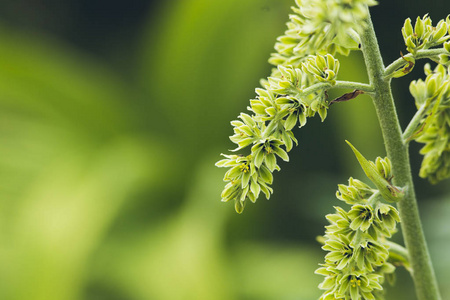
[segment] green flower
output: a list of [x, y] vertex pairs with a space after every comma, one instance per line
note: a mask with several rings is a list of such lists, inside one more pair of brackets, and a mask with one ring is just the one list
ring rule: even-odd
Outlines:
[[231, 123], [234, 127], [233, 129], [235, 134], [229, 138], [234, 143], [239, 146], [233, 151], [236, 151], [246, 147], [252, 144], [257, 140], [261, 138], [261, 131], [258, 124], [247, 114], [241, 113], [239, 117], [242, 121], [232, 121]]
[[374, 223], [374, 227], [381, 232], [386, 236], [390, 237], [396, 230], [396, 225], [400, 220], [399, 214], [397, 210], [393, 206], [381, 203], [379, 203], [375, 213], [376, 219]]
[[278, 139], [270, 138], [259, 143], [254, 145], [251, 150], [252, 150], [252, 154], [254, 158], [254, 162], [255, 166], [259, 168], [264, 162], [268, 169], [272, 172], [278, 167], [276, 162], [276, 158], [275, 154], [277, 155], [285, 161], [290, 161], [287, 152], [280, 147], [285, 144]]
[[354, 205], [348, 214], [349, 217], [352, 221], [350, 225], [351, 229], [355, 230], [359, 229], [364, 232], [371, 226], [374, 220], [374, 215], [372, 207], [369, 205]]
[[324, 290], [325, 291], [319, 300], [325, 300], [332, 299], [330, 300], [338, 299], [335, 297], [335, 293], [337, 290], [338, 285], [339, 287], [339, 282], [342, 277], [342, 272], [333, 265], [324, 264], [314, 272], [319, 275], [325, 276], [324, 281], [319, 285], [319, 289]]
[[320, 55], [308, 57], [306, 63], [302, 64], [302, 68], [304, 72], [311, 74], [314, 78], [320, 82], [328, 82], [333, 85], [334, 85], [336, 81], [336, 77], [339, 69], [339, 61], [330, 54], [326, 54], [325, 56]]
[[238, 213], [242, 213], [247, 199], [254, 203], [259, 196], [260, 192], [264, 193], [268, 200], [273, 190], [268, 186], [273, 182], [273, 177], [271, 172], [265, 165], [261, 165], [258, 169], [252, 161], [252, 156], [226, 155], [222, 154], [226, 159], [221, 160], [216, 163], [216, 166], [221, 167], [229, 167], [230, 169], [225, 173], [224, 180], [227, 183], [221, 195], [223, 203], [234, 199], [235, 204], [235, 208]]
[[305, 104], [301, 102], [296, 98], [288, 96], [283, 96], [276, 99], [277, 104], [284, 105], [284, 108], [288, 111], [288, 115], [283, 125], [286, 131], [290, 131], [294, 128], [298, 121], [300, 127], [304, 126], [307, 120], [306, 115], [306, 108]]
[[406, 19], [404, 25], [402, 29], [402, 34], [406, 45], [409, 52], [415, 54], [418, 50], [423, 49], [427, 49], [439, 45], [443, 43], [450, 38], [447, 34], [448, 30], [446, 22], [442, 20], [433, 28], [431, 19], [427, 14], [423, 18], [417, 17], [414, 29], [411, 23], [411, 18]]
[[379, 282], [382, 276], [375, 274], [355, 274], [349, 274], [343, 277], [340, 281], [340, 287], [336, 294], [342, 298], [356, 300], [363, 298], [364, 299], [375, 299], [372, 293], [375, 290], [383, 290]]
[[340, 207], [335, 207], [337, 213], [333, 214], [329, 214], [325, 217], [331, 224], [325, 227], [327, 235], [341, 236], [345, 236], [349, 241], [353, 240], [356, 233], [357, 232], [350, 228], [351, 219], [349, 217], [347, 212]]
[[357, 204], [363, 204], [367, 203], [367, 199], [374, 194], [374, 190], [370, 186], [359, 180], [351, 178], [350, 176], [349, 181], [349, 185], [345, 185], [341, 184], [338, 185], [338, 190], [336, 193], [336, 197], [341, 200], [350, 205]]
[[350, 241], [347, 237], [343, 236], [335, 237], [337, 236], [331, 236], [327, 241], [326, 239], [325, 245], [321, 248], [330, 252], [325, 256], [325, 260], [331, 263], [335, 263], [338, 270], [342, 270], [350, 261], [353, 257], [354, 250], [350, 245]]
[[261, 122], [268, 121], [272, 120], [276, 114], [280, 109], [276, 102], [277, 96], [275, 92], [269, 89], [256, 88], [256, 92], [258, 95], [256, 99], [250, 100], [250, 105], [249, 110], [253, 111], [256, 115], [254, 118]]
[[357, 266], [360, 270], [365, 270], [369, 272], [374, 272], [374, 267], [381, 266], [385, 263], [389, 255], [387, 247], [375, 241], [367, 241], [355, 249], [355, 259]]

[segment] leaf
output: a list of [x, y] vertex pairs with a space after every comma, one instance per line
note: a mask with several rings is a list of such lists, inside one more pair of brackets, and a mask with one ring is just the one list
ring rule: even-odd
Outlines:
[[404, 192], [397, 187], [394, 186], [383, 177], [379, 173], [375, 167], [348, 141], [345, 142], [350, 146], [366, 175], [377, 187], [384, 199], [390, 202], [396, 202], [400, 200], [404, 196]]

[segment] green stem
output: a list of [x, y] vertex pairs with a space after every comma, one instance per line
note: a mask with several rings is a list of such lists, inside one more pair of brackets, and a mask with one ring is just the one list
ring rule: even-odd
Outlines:
[[402, 246], [391, 241], [386, 240], [385, 243], [389, 248], [389, 257], [396, 262], [400, 262], [409, 272], [411, 272], [409, 254], [407, 250], [407, 249]]
[[262, 135], [262, 138], [265, 139], [271, 136], [274, 131], [276, 130], [280, 120], [280, 114], [278, 113], [269, 123]]
[[374, 92], [374, 90], [372, 86], [368, 84], [356, 82], [346, 81], [336, 81], [336, 83], [331, 89], [337, 88], [346, 89], [352, 89], [364, 91], [364, 93], [369, 94], [375, 93]]
[[423, 118], [424, 113], [427, 108], [427, 105], [423, 104], [416, 113], [413, 117], [405, 130], [403, 134], [403, 137], [404, 143], [409, 143], [411, 139], [415, 133], [420, 123]]
[[331, 83], [327, 82], [319, 82], [305, 89], [298, 93], [298, 96], [303, 97], [308, 96], [308, 95], [316, 92], [319, 91], [328, 89], [332, 87]]
[[372, 22], [368, 12], [367, 27], [361, 35], [362, 49], [369, 77], [370, 83], [374, 88], [375, 93], [372, 97], [375, 106], [385, 143], [387, 154], [392, 162], [394, 178], [393, 183], [398, 186], [405, 187], [405, 196], [398, 203], [398, 207], [402, 224], [402, 230], [407, 250], [408, 249], [412, 270], [412, 275], [418, 299], [421, 300], [437, 300], [441, 299], [426, 243], [420, 220], [411, 173], [408, 150], [408, 145], [403, 143], [402, 134], [391, 91], [390, 83], [390, 79], [385, 79], [385, 70]]
[[[406, 58], [413, 58], [417, 60], [426, 58], [431, 59], [438, 59], [439, 54], [446, 54], [448, 53], [445, 49], [441, 48], [439, 49], [434, 49], [418, 50], [414, 55], [410, 53], [404, 56]], [[401, 57], [400, 57], [389, 65], [388, 67], [387, 65], [385, 72], [385, 76], [388, 77], [392, 74], [398, 69], [404, 66], [405, 64], [405, 59]]]

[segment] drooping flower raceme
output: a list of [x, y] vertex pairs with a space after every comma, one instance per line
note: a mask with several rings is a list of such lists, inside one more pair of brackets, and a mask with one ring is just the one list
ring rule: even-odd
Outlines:
[[255, 202], [262, 190], [269, 199], [271, 192], [272, 172], [279, 169], [277, 157], [288, 161], [288, 153], [297, 142], [292, 132], [295, 126], [304, 126], [309, 118], [319, 114], [322, 120], [326, 118], [329, 105], [326, 91], [335, 85], [340, 63], [332, 54], [336, 53], [347, 54], [353, 49], [358, 49], [359, 33], [366, 25], [363, 21], [367, 16], [366, 6], [376, 4], [375, 0], [296, 0], [297, 7], [293, 7], [294, 13], [290, 17], [285, 34], [279, 38], [275, 46], [277, 53], [273, 54], [269, 61], [277, 67], [267, 79], [262, 81], [262, 88], [256, 88], [256, 98], [251, 100], [248, 108], [251, 114], [242, 113], [237, 121], [231, 122], [234, 132], [230, 139], [237, 145], [236, 152], [251, 147], [250, 153], [242, 155], [224, 155], [225, 159], [218, 162], [217, 166], [230, 168], [223, 179], [227, 183], [222, 194], [222, 201], [234, 200], [237, 213], [241, 213], [247, 201]]
[[[249, 110], [253, 113], [252, 115], [241, 113], [238, 120], [231, 122], [235, 134], [229, 139], [238, 146], [234, 151], [238, 151], [251, 146], [251, 152], [248, 156], [230, 155], [224, 155], [226, 158], [216, 163], [217, 166], [231, 168], [225, 175], [224, 180], [227, 184], [222, 195], [222, 201], [234, 200], [236, 211], [242, 213], [247, 199], [253, 202], [258, 198], [260, 190], [264, 192], [268, 200], [273, 190], [268, 186], [272, 183], [272, 172], [279, 169], [277, 162], [277, 156], [285, 161], [289, 160], [288, 153], [297, 142], [291, 130], [297, 125], [304, 126], [308, 117], [313, 117], [317, 112], [323, 120], [326, 118], [328, 105], [325, 90], [335, 84], [339, 67], [339, 63], [331, 54], [323, 56], [311, 56], [298, 68], [279, 66], [277, 70], [277, 76], [271, 77], [264, 83], [264, 88], [256, 89], [257, 97], [250, 101]], [[270, 179], [267, 175], [267, 170], [270, 174]]]

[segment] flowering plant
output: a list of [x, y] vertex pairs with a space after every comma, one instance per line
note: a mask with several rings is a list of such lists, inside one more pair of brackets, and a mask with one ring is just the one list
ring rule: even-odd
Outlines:
[[[369, 161], [352, 145], [348, 143], [372, 185], [350, 177], [349, 185], [338, 185], [337, 198], [352, 207], [348, 210], [335, 206], [336, 213], [325, 216], [329, 222], [324, 236], [319, 238], [327, 252], [324, 263], [315, 272], [326, 277], [319, 287], [324, 291], [320, 299], [383, 299], [383, 282], [392, 279], [396, 266], [402, 266], [411, 272], [419, 300], [440, 299], [439, 293], [420, 222], [408, 156], [408, 145], [413, 140], [425, 144], [420, 152], [424, 157], [419, 175], [433, 184], [450, 177], [450, 59], [450, 16], [433, 26], [430, 16], [418, 17], [413, 25], [409, 17], [401, 30], [408, 53], [387, 66], [383, 65], [368, 7], [378, 4], [373, 0], [297, 0], [285, 33], [279, 37], [275, 46], [276, 51], [268, 61], [275, 66], [269, 78], [261, 81], [262, 88], [256, 88], [256, 97], [250, 101], [249, 114], [241, 113], [236, 121], [231, 122], [234, 133], [230, 138], [237, 146], [234, 152], [248, 151], [243, 154], [226, 155], [215, 165], [228, 168], [224, 178], [226, 185], [222, 193], [222, 202], [233, 201], [237, 213], [242, 213], [249, 201], [255, 203], [262, 192], [268, 200], [272, 193], [273, 171], [280, 170], [276, 160], [289, 161], [289, 153], [298, 142], [291, 130], [296, 126], [304, 127], [308, 119], [317, 115], [324, 121], [332, 104], [351, 100], [364, 93], [373, 99], [386, 145], [387, 157]], [[405, 130], [401, 130], [395, 108], [390, 86], [392, 79], [405, 76], [412, 71], [418, 59], [429, 59], [438, 65], [432, 69], [428, 63], [425, 67], [426, 80], [412, 81], [410, 91], [415, 100], [417, 112]], [[338, 81], [340, 64], [335, 54], [347, 55], [352, 51], [362, 51], [370, 83]], [[400, 220], [406, 247], [388, 241]], [[332, 101], [328, 97], [328, 91], [333, 89], [353, 89]]]

